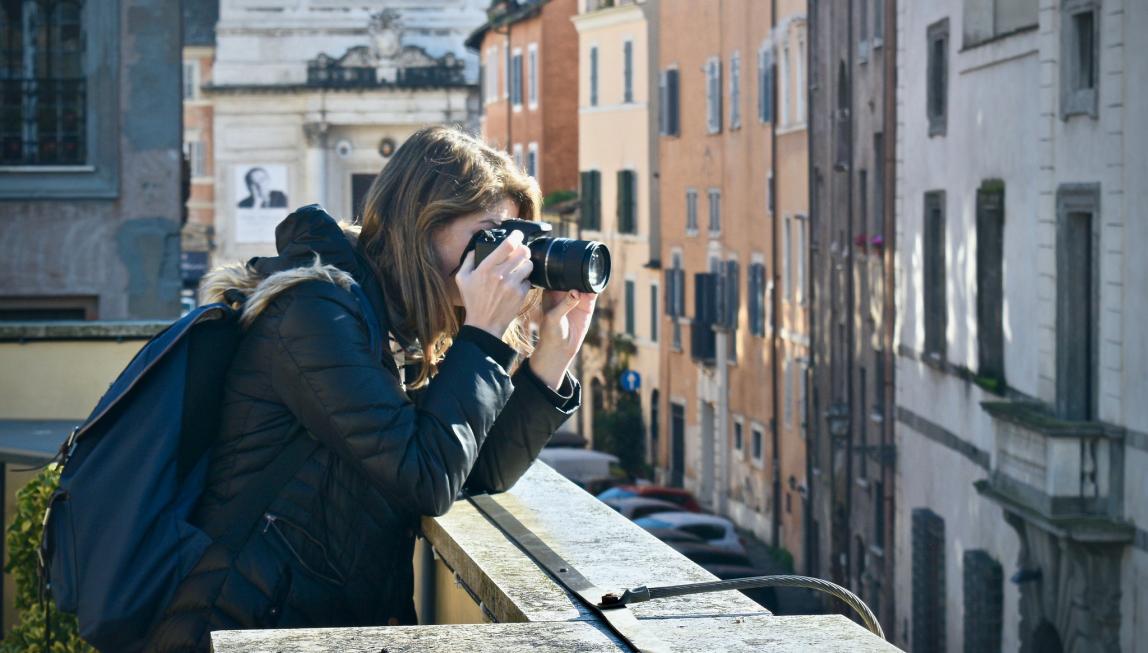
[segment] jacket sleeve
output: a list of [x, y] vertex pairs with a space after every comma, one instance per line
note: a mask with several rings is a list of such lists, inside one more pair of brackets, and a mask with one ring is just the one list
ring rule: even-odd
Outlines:
[[465, 486], [467, 492], [472, 494], [504, 492], [514, 485], [534, 461], [555, 431], [577, 410], [581, 402], [581, 387], [568, 372], [558, 392], [550, 388], [530, 370], [528, 360], [514, 375], [514, 391], [505, 407], [496, 420], [482, 448]]
[[277, 298], [268, 310], [279, 312], [275, 334], [278, 354], [271, 363], [274, 389], [307, 430], [341, 458], [358, 467], [379, 490], [405, 508], [423, 515], [443, 515], [450, 507], [472, 467], [489, 430], [514, 391], [507, 371], [514, 353], [499, 362], [479, 345], [468, 331], [460, 332], [416, 406], [394, 375], [371, 353], [367, 329], [353, 295], [322, 281], [301, 284]]

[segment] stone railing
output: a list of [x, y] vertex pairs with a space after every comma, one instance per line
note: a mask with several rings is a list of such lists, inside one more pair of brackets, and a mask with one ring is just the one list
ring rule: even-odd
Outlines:
[[[303, 630], [225, 631], [212, 634], [216, 653], [409, 650], [474, 651], [631, 651], [603, 621], [539, 566], [471, 503], [459, 500], [445, 517], [423, 520], [424, 539], [415, 557], [420, 623], [437, 625]], [[711, 581], [713, 576], [539, 462], [509, 492], [493, 497], [497, 503], [592, 584], [605, 590]], [[737, 591], [696, 595], [639, 603], [628, 608], [644, 632], [651, 633], [668, 651], [896, 651], [894, 647], [841, 615], [775, 616]]]

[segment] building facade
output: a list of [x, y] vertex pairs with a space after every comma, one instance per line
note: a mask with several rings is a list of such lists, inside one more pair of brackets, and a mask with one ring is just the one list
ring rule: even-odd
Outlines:
[[220, 0], [185, 0], [181, 3], [183, 15], [183, 147], [186, 181], [185, 221], [181, 237], [181, 276], [185, 305], [193, 305], [199, 280], [207, 270], [214, 244], [215, 186], [213, 153], [214, 149], [213, 127], [214, 115], [212, 100], [201, 89], [212, 84], [212, 71], [215, 55], [215, 26], [218, 21]]
[[0, 114], [0, 217], [5, 235], [0, 240], [0, 318], [9, 320], [170, 318], [178, 316], [181, 206], [179, 4], [155, 0], [120, 0], [111, 2], [9, 2], [0, 7], [2, 110]]
[[775, 3], [725, 0], [718, 2], [663, 3], [660, 12], [659, 49], [660, 107], [659, 184], [664, 301], [659, 390], [665, 427], [656, 449], [660, 480], [692, 489], [703, 503], [777, 547], [786, 548], [803, 565], [804, 498], [807, 494], [803, 369], [807, 355], [805, 259], [808, 209], [805, 74], [805, 1], [783, 0]]
[[274, 251], [274, 227], [294, 207], [317, 202], [338, 218], [354, 218], [371, 182], [396, 148], [413, 132], [428, 124], [458, 124], [474, 128], [478, 112], [478, 60], [464, 49], [465, 38], [484, 21], [485, 0], [366, 1], [339, 5], [323, 0], [222, 0], [210, 84], [200, 88], [212, 105], [215, 248], [212, 264], [240, 260]]
[[896, 631], [897, 641], [915, 651], [1136, 651], [1148, 640], [1148, 502], [1148, 408], [1143, 399], [1148, 380], [1148, 340], [1139, 335], [1148, 307], [1140, 288], [1148, 276], [1148, 264], [1134, 246], [1148, 242], [1146, 129], [1141, 119], [1146, 107], [1148, 5], [1126, 0], [950, 2], [898, 3], [897, 164], [897, 298], [899, 310], [897, 363], [896, 594], [908, 610]]
[[578, 184], [578, 37], [571, 19], [577, 12], [577, 0], [493, 0], [487, 12], [488, 20], [467, 38], [467, 46], [479, 55], [482, 69], [482, 104], [481, 135], [490, 143], [509, 152], [521, 168], [536, 178], [548, 203], [572, 196]]
[[[643, 419], [642, 448], [646, 461], [652, 459], [652, 444], [662, 421], [659, 414], [659, 341], [662, 334], [660, 252], [658, 242], [657, 143], [658, 117], [657, 52], [658, 2], [590, 2], [581, 4], [573, 22], [578, 34], [579, 104], [578, 108], [580, 216], [581, 237], [606, 242], [612, 255], [613, 279], [599, 300], [597, 325], [601, 335], [582, 350], [583, 387], [591, 389], [589, 404], [580, 412], [582, 433], [592, 433], [595, 411], [602, 408], [605, 387], [620, 385], [620, 373], [635, 371]], [[615, 338], [625, 338], [627, 353], [615, 350]], [[618, 360], [606, 360], [612, 353]]]
[[809, 246], [812, 359], [809, 394], [812, 519], [806, 542], [810, 555], [809, 572], [850, 587], [874, 609], [887, 632], [893, 632], [897, 617], [894, 595], [894, 513], [892, 503], [895, 466], [893, 392], [894, 297], [891, 293], [894, 249], [893, 158], [896, 65], [893, 3], [885, 0], [860, 0], [852, 2], [810, 2], [810, 101], [812, 123], [810, 131], [811, 239]]

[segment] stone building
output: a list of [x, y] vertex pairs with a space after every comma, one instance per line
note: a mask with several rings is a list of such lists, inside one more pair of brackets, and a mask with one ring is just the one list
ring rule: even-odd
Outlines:
[[1148, 341], [1141, 333], [1148, 311], [1144, 293], [1148, 262], [1135, 248], [1148, 242], [1148, 129], [1141, 118], [1148, 109], [1148, 4], [1127, 0], [898, 2], [896, 237], [898, 332], [897, 368], [896, 595], [907, 611], [898, 617], [897, 641], [915, 651], [1136, 651], [1148, 640], [1148, 432]]
[[215, 53], [215, 27], [218, 20], [220, 0], [182, 0], [183, 20], [183, 145], [188, 186], [185, 207], [185, 223], [182, 230], [181, 267], [184, 301], [186, 305], [194, 305], [197, 283], [207, 269], [214, 243], [215, 187], [214, 169], [213, 106], [211, 99], [202, 90], [204, 86], [210, 86]]
[[[589, 433], [607, 387], [620, 385], [620, 368], [635, 372], [645, 428], [640, 435], [646, 460], [653, 458], [652, 444], [660, 427], [659, 346], [662, 325], [657, 177], [658, 111], [657, 39], [659, 2], [582, 2], [573, 21], [578, 36], [579, 88], [578, 115], [581, 237], [606, 242], [612, 254], [613, 280], [599, 301], [598, 326], [603, 339], [584, 348], [582, 355], [583, 385], [591, 390], [589, 406], [580, 411], [583, 433]], [[633, 352], [608, 364], [609, 337], [622, 337], [633, 346]]]
[[213, 105], [213, 159], [215, 245], [212, 264], [239, 260], [273, 251], [274, 227], [293, 207], [318, 202], [338, 218], [353, 218], [369, 185], [394, 150], [412, 133], [427, 124], [458, 124], [474, 128], [478, 110], [478, 61], [464, 49], [465, 38], [484, 21], [485, 0], [365, 0], [354, 3], [326, 0], [221, 0], [211, 83], [200, 88]]
[[702, 502], [773, 544], [790, 551], [802, 567], [806, 486], [804, 371], [808, 342], [806, 334], [807, 279], [805, 261], [808, 207], [805, 72], [805, 0], [726, 1], [661, 3], [659, 22], [659, 70], [662, 103], [659, 154], [659, 195], [665, 316], [661, 330], [660, 390], [665, 428], [656, 448], [660, 480], [694, 490]]
[[0, 4], [0, 179], [0, 320], [172, 318], [179, 312], [179, 239], [181, 207], [179, 4], [161, 0], [81, 1], [22, 1]]
[[894, 101], [896, 55], [893, 1], [861, 0], [853, 2], [810, 2], [810, 166], [812, 239], [809, 245], [812, 359], [809, 394], [812, 521], [806, 542], [811, 555], [810, 572], [850, 587], [874, 609], [887, 631], [892, 633], [897, 617], [894, 598], [894, 513], [892, 504], [895, 464], [893, 417], [894, 296], [890, 292], [893, 269], [893, 149], [896, 105]]
[[578, 188], [578, 36], [570, 18], [577, 13], [578, 0], [492, 0], [489, 4], [486, 21], [467, 38], [467, 46], [479, 56], [482, 69], [482, 104], [481, 135], [493, 145], [505, 149], [526, 172], [537, 178], [544, 196], [552, 202], [569, 197]]

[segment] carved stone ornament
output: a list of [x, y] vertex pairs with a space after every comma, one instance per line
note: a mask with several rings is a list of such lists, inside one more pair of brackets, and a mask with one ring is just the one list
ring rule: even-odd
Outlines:
[[368, 29], [375, 56], [379, 59], [391, 59], [398, 55], [401, 49], [401, 26], [399, 14], [396, 10], [389, 8], [372, 15], [370, 21]]

